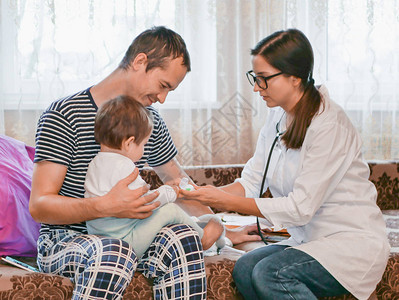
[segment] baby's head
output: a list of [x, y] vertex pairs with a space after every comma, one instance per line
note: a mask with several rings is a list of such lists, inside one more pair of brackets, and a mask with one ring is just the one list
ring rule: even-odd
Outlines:
[[97, 113], [95, 121], [95, 139], [104, 148], [117, 150], [132, 159], [131, 155], [139, 157], [132, 160], [136, 161], [142, 156], [144, 146], [152, 132], [153, 124], [152, 118], [150, 112], [140, 103], [136, 101], [131, 97], [122, 95], [108, 101], [101, 105]]

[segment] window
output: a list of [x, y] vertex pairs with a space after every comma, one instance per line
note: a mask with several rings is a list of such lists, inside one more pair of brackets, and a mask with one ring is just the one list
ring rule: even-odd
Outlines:
[[[155, 25], [164, 25], [179, 32], [185, 39], [192, 57], [193, 70], [181, 86], [175, 93], [171, 93], [169, 103], [177, 107], [184, 97], [184, 89], [191, 89], [200, 82], [207, 86], [189, 98], [191, 102], [208, 101], [216, 101], [216, 60], [215, 24], [208, 15], [207, 2], [197, 2], [196, 7], [188, 6], [182, 1], [167, 0], [157, 1], [94, 1], [60, 0], [58, 1], [2, 1], [2, 37], [5, 42], [2, 46], [2, 97], [5, 101], [5, 109], [43, 109], [55, 99], [86, 88], [103, 79], [116, 68], [134, 37], [145, 29]], [[194, 18], [183, 17], [193, 9], [198, 12]], [[200, 38], [203, 49], [196, 51], [198, 47], [197, 38]]]
[[[27, 123], [29, 109], [42, 110], [54, 100], [86, 88], [100, 81], [116, 68], [133, 38], [145, 29], [155, 25], [165, 25], [181, 34], [185, 40], [191, 56], [192, 70], [176, 90], [168, 95], [166, 104], [157, 106], [167, 123], [177, 147], [181, 152], [180, 160], [187, 165], [235, 163], [245, 163], [253, 154], [258, 133], [265, 121], [268, 110], [248, 83], [245, 74], [251, 67], [250, 49], [260, 40], [275, 31], [294, 27], [304, 31], [313, 46], [315, 58], [314, 77], [317, 84], [326, 84], [332, 99], [343, 107], [363, 137], [365, 159], [399, 159], [399, 18], [399, 4], [393, 0], [382, 1], [370, 0], [337, 1], [315, 0], [140, 0], [130, 1], [108, 0], [86, 0], [28, 1], [1, 1], [0, 86], [0, 131], [33, 142], [35, 122]], [[6, 110], [8, 121], [3, 118], [2, 108]]]

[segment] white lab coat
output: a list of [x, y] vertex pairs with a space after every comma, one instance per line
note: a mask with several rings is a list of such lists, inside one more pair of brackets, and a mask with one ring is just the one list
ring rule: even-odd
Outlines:
[[369, 170], [367, 163], [362, 160], [360, 136], [342, 109], [330, 99], [326, 88], [322, 86], [319, 90], [323, 96], [325, 105], [309, 126], [301, 149], [297, 150], [287, 149], [280, 140], [273, 151], [264, 189], [268, 186], [274, 198], [259, 198], [259, 191], [269, 150], [276, 135], [276, 125], [281, 118], [282, 131], [286, 127], [284, 111], [280, 108], [272, 108], [266, 123], [260, 133], [255, 153], [245, 166], [241, 178], [236, 180], [244, 186], [246, 197], [254, 198], [259, 209], [264, 216], [263, 222], [273, 225], [276, 231], [286, 227], [291, 236], [290, 240], [279, 243], [290, 245], [310, 255], [320, 262], [346, 289], [359, 299], [367, 299], [381, 279], [389, 256], [390, 247], [387, 238], [382, 214], [376, 203], [377, 192], [373, 184], [368, 180]]

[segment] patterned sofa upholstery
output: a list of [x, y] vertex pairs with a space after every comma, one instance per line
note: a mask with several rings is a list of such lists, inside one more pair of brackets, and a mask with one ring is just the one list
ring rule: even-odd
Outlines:
[[[399, 299], [399, 162], [370, 162], [371, 179], [378, 189], [378, 204], [383, 211], [387, 226], [387, 232], [391, 245], [391, 255], [385, 273], [374, 294], [379, 299]], [[31, 273], [0, 262], [0, 300], [11, 299], [71, 299], [73, 285], [68, 278], [40, 273]], [[243, 299], [236, 288], [231, 275], [235, 262], [240, 256], [239, 252], [229, 251], [224, 251], [221, 255], [205, 258], [207, 274], [208, 299]], [[241, 174], [242, 164], [233, 166], [215, 166], [190, 168], [185, 170], [197, 185], [209, 184], [218, 186], [230, 183]], [[123, 299], [152, 299], [151, 281], [138, 272], [136, 272], [132, 281], [127, 289]], [[152, 170], [144, 170], [142, 174], [143, 178], [154, 187], [162, 183]], [[246, 243], [236, 247], [246, 251], [262, 245], [261, 243]], [[350, 295], [339, 297], [323, 298], [325, 299], [356, 299]], [[18, 258], [34, 266], [34, 258]]]

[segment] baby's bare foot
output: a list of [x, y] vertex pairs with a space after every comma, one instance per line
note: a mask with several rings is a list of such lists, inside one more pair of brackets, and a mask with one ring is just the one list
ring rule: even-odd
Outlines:
[[201, 241], [204, 250], [206, 250], [210, 248], [219, 238], [223, 232], [224, 229], [222, 224], [213, 219], [212, 218], [203, 229], [204, 232]]

